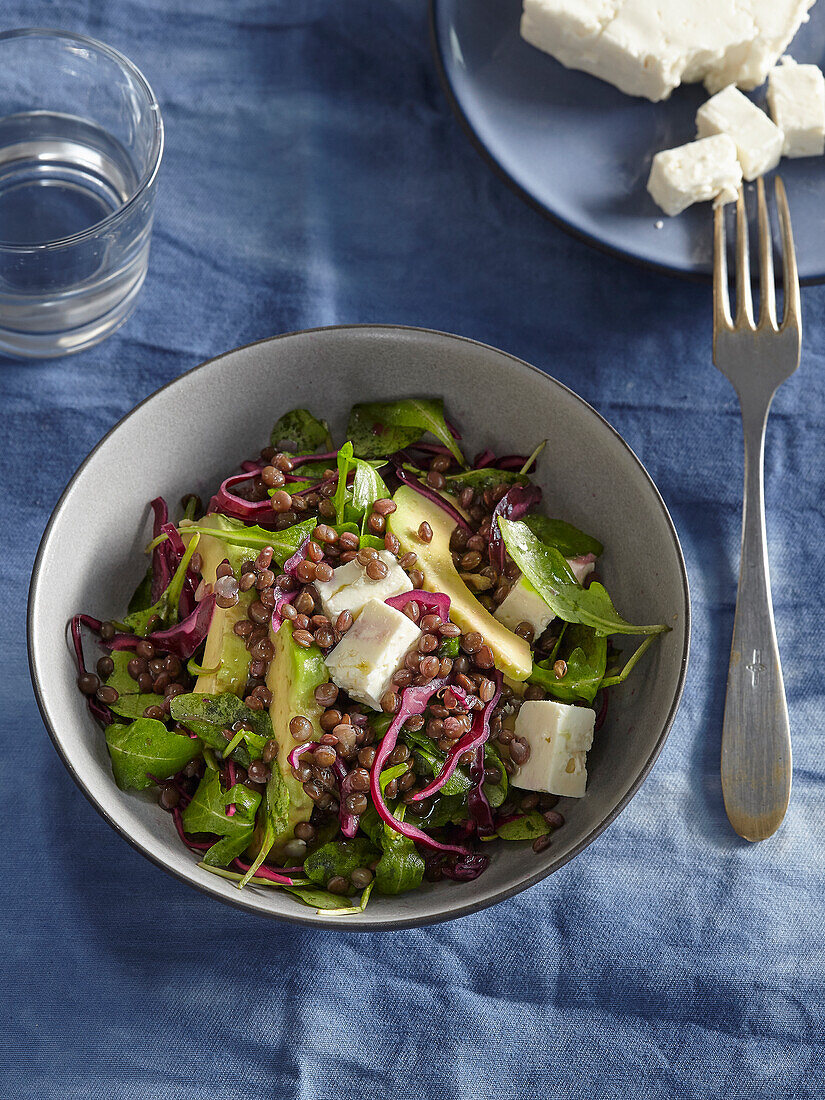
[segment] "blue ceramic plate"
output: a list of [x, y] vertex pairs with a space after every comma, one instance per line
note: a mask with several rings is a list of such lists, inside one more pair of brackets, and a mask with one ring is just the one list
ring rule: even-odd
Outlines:
[[[710, 205], [701, 203], [673, 219], [661, 214], [645, 187], [653, 155], [658, 151], [695, 138], [694, 113], [707, 96], [702, 86], [680, 86], [667, 102], [653, 103], [624, 95], [612, 86], [586, 74], [573, 71], [521, 40], [518, 30], [522, 0], [431, 0], [433, 39], [444, 79], [455, 109], [485, 156], [528, 201], [592, 244], [662, 270], [686, 276], [705, 277], [711, 273], [712, 242]], [[789, 194], [801, 278], [808, 282], [825, 280], [825, 161], [821, 157], [781, 161], [780, 170]], [[816, 5], [789, 49], [796, 61], [822, 63], [825, 56], [825, 2]], [[752, 95], [764, 107], [764, 87]]]

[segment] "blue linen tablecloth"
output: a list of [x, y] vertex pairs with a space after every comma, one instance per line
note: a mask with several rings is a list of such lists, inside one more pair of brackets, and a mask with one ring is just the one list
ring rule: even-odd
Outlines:
[[[58, 25], [99, 37], [134, 58], [162, 101], [167, 138], [149, 275], [137, 312], [120, 333], [90, 353], [49, 363], [0, 362], [4, 614], [0, 617], [3, 843], [0, 1027], [0, 1097], [210, 1100], [214, 1098], [395, 1098], [821, 1097], [825, 1070], [823, 920], [823, 544], [825, 288], [806, 290], [803, 367], [779, 393], [770, 422], [766, 476], [775, 606], [794, 736], [794, 789], [789, 815], [775, 840], [752, 847], [734, 837], [724, 815], [718, 775], [720, 726], [737, 569], [742, 465], [738, 413], [731, 388], [710, 364], [710, 289], [649, 274], [578, 244], [524, 205], [482, 163], [450, 114], [430, 58], [423, 0], [5, 0], [3, 25]], [[29, 684], [25, 650], [25, 600], [32, 560], [48, 514], [77, 464], [118, 418], [157, 387], [210, 355], [273, 333], [331, 322], [416, 323], [484, 340], [532, 361], [582, 394], [626, 436], [659, 484], [684, 543], [693, 595], [693, 655], [685, 698], [662, 757], [637, 797], [606, 834], [550, 880], [491, 910], [440, 926], [380, 935], [313, 932], [244, 915], [196, 893], [149, 864], [105, 825], [66, 774], [44, 731]]]

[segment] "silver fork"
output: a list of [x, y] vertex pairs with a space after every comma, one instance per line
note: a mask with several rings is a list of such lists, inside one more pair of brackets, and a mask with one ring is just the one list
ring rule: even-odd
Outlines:
[[764, 840], [777, 830], [787, 810], [791, 790], [792, 760], [788, 713], [774, 623], [767, 551], [764, 503], [764, 443], [768, 411], [777, 388], [798, 368], [801, 339], [801, 309], [798, 276], [787, 198], [782, 180], [776, 177], [775, 192], [782, 241], [784, 312], [781, 324], [777, 325], [770, 223], [762, 178], [757, 183], [760, 290], [759, 321], [754, 323], [749, 260], [747, 214], [742, 190], [737, 200], [736, 314], [731, 320], [728, 286], [724, 207], [715, 210], [713, 362], [731, 382], [739, 398], [745, 447], [745, 471], [740, 571], [726, 697], [722, 739], [721, 776], [726, 811], [736, 833], [750, 841]]

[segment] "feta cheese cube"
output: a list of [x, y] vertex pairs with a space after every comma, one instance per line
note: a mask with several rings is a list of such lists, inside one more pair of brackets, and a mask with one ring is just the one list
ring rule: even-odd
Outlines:
[[407, 616], [378, 599], [370, 599], [363, 604], [358, 618], [326, 658], [326, 663], [334, 683], [356, 700], [381, 711], [381, 697], [390, 687], [393, 674], [398, 670], [410, 648], [418, 642], [422, 631]]
[[412, 590], [412, 584], [392, 553], [385, 550], [378, 552], [378, 557], [387, 567], [388, 573], [382, 580], [373, 580], [369, 578], [364, 567], [354, 560], [335, 569], [331, 581], [314, 583], [321, 600], [324, 613], [333, 622], [343, 610], [349, 610], [356, 618], [369, 600], [383, 600]]
[[791, 57], [782, 57], [782, 64], [769, 72], [767, 99], [771, 117], [784, 134], [783, 155], [792, 158], [822, 155], [825, 150], [825, 79], [820, 69], [814, 64], [797, 65]]
[[567, 563], [580, 585], [583, 584], [585, 579], [594, 571], [596, 558], [593, 553], [571, 558], [566, 558]]
[[529, 622], [536, 639], [546, 628], [554, 616], [550, 608], [526, 577], [521, 576], [505, 598], [494, 612], [494, 617], [510, 630], [514, 630], [522, 622]]
[[517, 769], [510, 782], [516, 787], [568, 797], [584, 796], [587, 782], [586, 755], [592, 745], [596, 713], [592, 709], [551, 701], [527, 701], [522, 704], [516, 719], [515, 736], [525, 739], [530, 747], [530, 754], [526, 762]]
[[525, 41], [551, 55], [567, 67], [582, 70], [611, 83], [628, 94], [642, 96], [654, 101], [666, 99], [681, 82], [703, 81], [712, 93], [733, 83], [750, 89], [759, 85], [805, 19], [815, 0], [658, 0], [655, 4], [648, 0], [523, 0], [521, 34]]
[[647, 188], [652, 197], [666, 214], [674, 216], [696, 202], [714, 199], [714, 206], [735, 200], [742, 178], [742, 170], [737, 158], [737, 151], [733, 140], [725, 135], [717, 135], [657, 153], [653, 160]]
[[736, 143], [737, 155], [745, 179], [751, 181], [779, 164], [783, 145], [783, 133], [763, 112], [734, 86], [730, 85], [705, 102], [697, 112], [696, 118], [698, 137], [703, 138], [726, 133]]

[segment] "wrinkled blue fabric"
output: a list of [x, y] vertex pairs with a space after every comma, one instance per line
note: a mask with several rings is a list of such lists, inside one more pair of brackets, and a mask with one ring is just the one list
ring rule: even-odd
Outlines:
[[[482, 162], [449, 112], [430, 56], [424, 0], [5, 0], [3, 25], [58, 25], [94, 35], [121, 49], [144, 70], [159, 95], [168, 131], [150, 268], [137, 312], [120, 332], [88, 354], [48, 363], [0, 362], [2, 665], [0, 1044], [1, 1097], [209, 1100], [368, 1098], [773, 1098], [822, 1097], [825, 1065], [823, 923], [823, 545], [822, 477], [825, 470], [825, 288], [804, 290], [805, 340], [802, 368], [778, 393], [768, 432], [766, 480], [775, 608], [794, 735], [794, 790], [788, 816], [777, 838], [756, 847], [738, 841], [727, 824], [719, 789], [719, 738], [738, 558], [742, 463], [738, 412], [732, 389], [710, 363], [710, 288], [653, 275], [577, 243], [521, 202]], [[315, 932], [241, 914], [172, 880], [118, 839], [73, 785], [44, 732], [28, 679], [24, 639], [26, 590], [38, 539], [65, 482], [91, 447], [137, 400], [216, 352], [275, 333], [329, 322], [415, 323], [481, 339], [532, 361], [582, 394], [626, 436], [659, 484], [684, 543], [693, 595], [694, 647], [685, 697], [665, 750], [639, 795], [599, 840], [549, 880], [491, 910], [438, 926], [389, 934]]]

